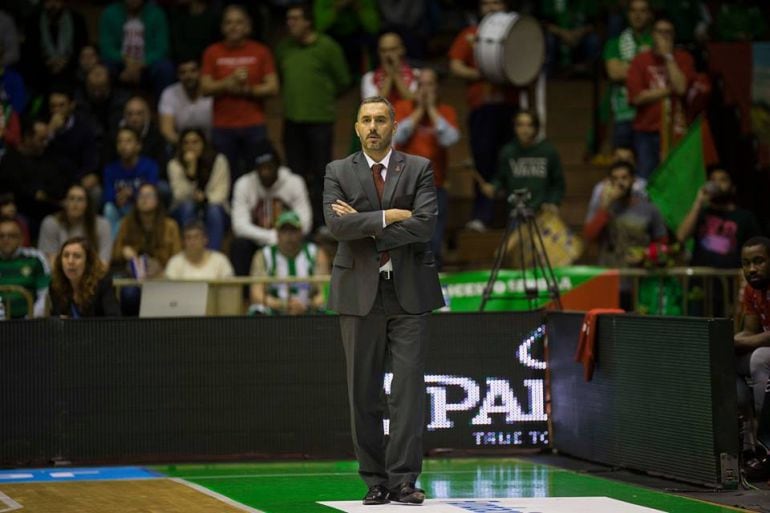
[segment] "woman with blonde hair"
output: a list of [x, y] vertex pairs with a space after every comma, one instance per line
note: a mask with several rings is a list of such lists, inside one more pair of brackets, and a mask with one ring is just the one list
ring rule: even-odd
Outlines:
[[54, 260], [50, 290], [51, 294], [51, 315], [69, 318], [96, 317], [120, 317], [120, 310], [111, 278], [93, 246], [87, 237], [78, 236], [71, 238], [64, 242]]

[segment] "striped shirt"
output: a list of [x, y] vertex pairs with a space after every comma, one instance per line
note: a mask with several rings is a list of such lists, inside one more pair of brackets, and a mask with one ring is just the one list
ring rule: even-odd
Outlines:
[[33, 312], [28, 312], [27, 302], [20, 293], [0, 291], [0, 295], [5, 303], [10, 303], [10, 310], [5, 313], [10, 318], [39, 317], [44, 315], [45, 303], [51, 278], [49, 264], [42, 252], [34, 248], [21, 247], [8, 259], [0, 258], [0, 285], [15, 285], [23, 287], [32, 294], [34, 305]]

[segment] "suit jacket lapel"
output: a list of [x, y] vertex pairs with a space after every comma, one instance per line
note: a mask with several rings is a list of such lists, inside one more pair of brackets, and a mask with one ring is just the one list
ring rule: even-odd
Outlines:
[[389, 208], [396, 188], [405, 166], [405, 160], [403, 154], [394, 150], [391, 156], [386, 176], [384, 192], [383, 193], [383, 208]]
[[356, 174], [361, 182], [363, 188], [366, 194], [368, 199], [372, 206], [373, 210], [380, 210], [380, 205], [378, 195], [374, 183], [371, 168], [369, 168], [365, 157], [362, 152], [359, 152], [353, 160]]

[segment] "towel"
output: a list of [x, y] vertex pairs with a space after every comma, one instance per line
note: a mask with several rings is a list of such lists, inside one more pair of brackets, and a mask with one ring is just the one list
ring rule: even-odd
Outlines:
[[584, 377], [585, 381], [591, 381], [595, 363], [596, 328], [599, 315], [608, 314], [621, 314], [626, 312], [622, 309], [606, 308], [595, 308], [586, 312], [579, 336], [578, 345], [575, 357], [575, 361], [582, 363], [584, 368]]

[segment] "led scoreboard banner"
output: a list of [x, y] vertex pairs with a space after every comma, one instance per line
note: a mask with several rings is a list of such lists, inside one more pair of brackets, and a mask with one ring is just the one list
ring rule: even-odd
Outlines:
[[[0, 322], [0, 465], [42, 465], [55, 458], [78, 462], [186, 461], [210, 458], [290, 456], [353, 457], [343, 355], [338, 319], [334, 316], [144, 319], [105, 319], [83, 322], [54, 319]], [[546, 418], [543, 312], [435, 313], [429, 320], [430, 337], [426, 368], [426, 400], [424, 446], [427, 452], [436, 449], [503, 449], [543, 447], [549, 443]], [[392, 376], [387, 374], [383, 397], [389, 392]]]
[[[425, 444], [430, 448], [524, 448], [543, 447], [549, 444], [545, 400], [545, 372], [544, 349], [545, 331], [542, 312], [520, 312], [522, 313], [433, 316], [431, 326], [431, 343], [427, 366], [429, 371], [425, 377], [428, 408], [426, 424]], [[386, 375], [385, 390], [388, 393], [389, 383]]]

